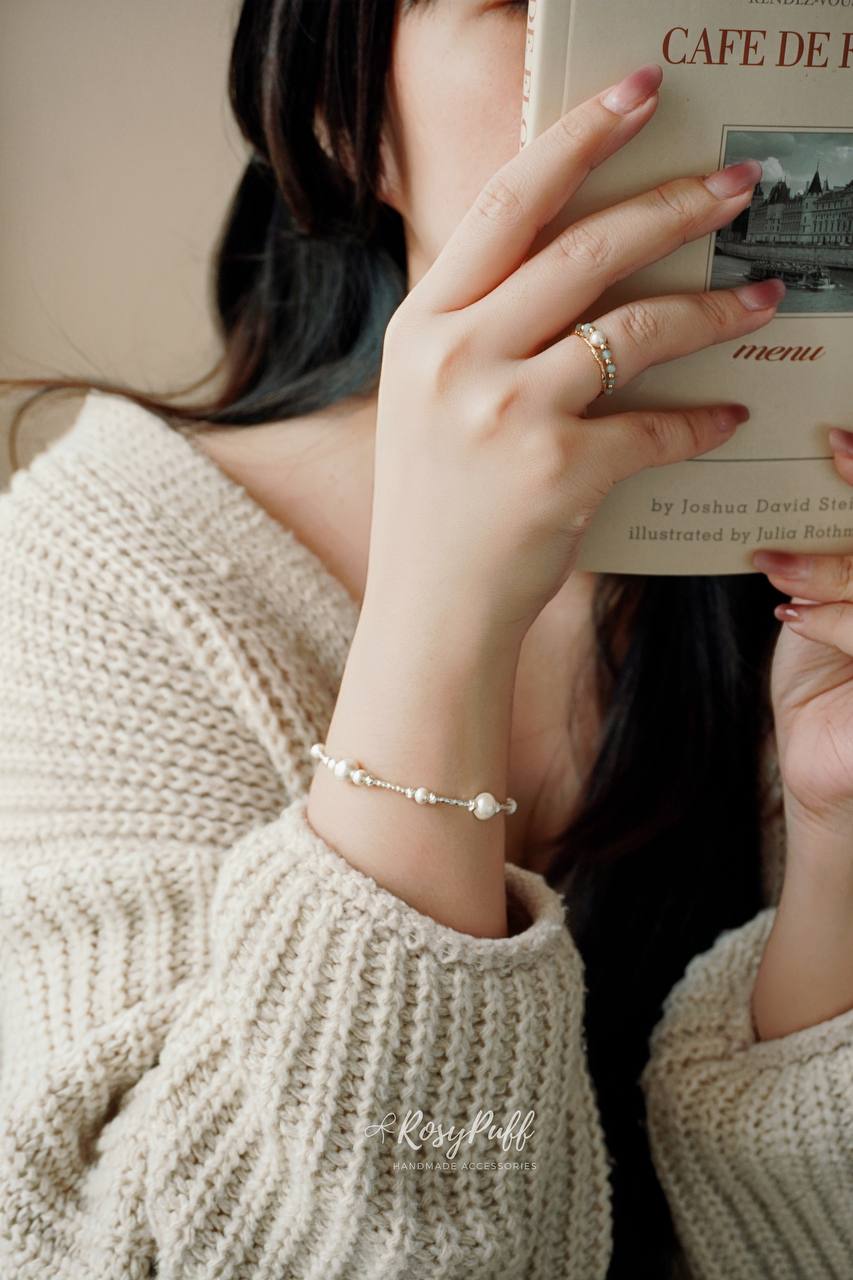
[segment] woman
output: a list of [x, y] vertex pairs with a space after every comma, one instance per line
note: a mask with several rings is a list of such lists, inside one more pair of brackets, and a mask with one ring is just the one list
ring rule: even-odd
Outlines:
[[[778, 641], [772, 605], [800, 588], [788, 577], [638, 579], [573, 571], [582, 531], [610, 485], [634, 471], [703, 453], [720, 443], [717, 408], [583, 421], [600, 384], [597, 363], [571, 330], [585, 316], [601, 320], [624, 382], [643, 367], [759, 328], [773, 316], [778, 289], [648, 301], [658, 339], [637, 342], [629, 312], [597, 317], [594, 302], [612, 277], [730, 221], [748, 203], [757, 173], [747, 167], [709, 182], [687, 176], [666, 188], [677, 214], [649, 192], [586, 223], [612, 254], [584, 254], [582, 234], [524, 262], [526, 245], [597, 164], [652, 121], [661, 71], [643, 67], [516, 154], [525, 5], [451, 0], [247, 1], [241, 11], [230, 68], [233, 109], [255, 153], [232, 206], [218, 255], [217, 302], [225, 339], [222, 391], [192, 409], [99, 383], [67, 435], [15, 477], [2, 502], [4, 697], [11, 723], [3, 891], [6, 951], [0, 1178], [4, 1272], [21, 1277], [461, 1277], [842, 1276], [853, 1245], [849, 1091], [853, 1036], [849, 926], [853, 874], [842, 838], [851, 809], [846, 560], [816, 557], [805, 600], [825, 601]], [[485, 792], [517, 803], [486, 821], [335, 778], [309, 750], [317, 742], [331, 764], [356, 756], [376, 778], [458, 799]], [[779, 799], [787, 822], [784, 897], [778, 901]]]

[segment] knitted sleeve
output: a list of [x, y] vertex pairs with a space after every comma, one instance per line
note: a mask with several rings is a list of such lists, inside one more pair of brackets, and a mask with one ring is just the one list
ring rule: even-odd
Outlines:
[[[0, 1274], [20, 1280], [260, 1280], [518, 1277], [530, 1280], [604, 1277], [611, 1244], [607, 1158], [583, 1048], [583, 967], [565, 924], [563, 902], [538, 875], [507, 865], [505, 886], [520, 929], [507, 939], [479, 939], [434, 922], [355, 868], [309, 827], [305, 795], [288, 792], [243, 719], [177, 637], [180, 621], [203, 608], [188, 586], [201, 572], [193, 562], [168, 605], [160, 597], [166, 569], [130, 539], [106, 551], [83, 500], [42, 502], [33, 484], [23, 481], [0, 499], [0, 693], [7, 716], [0, 781], [0, 847], [2, 1063], [0, 1074]], [[229, 632], [222, 634], [228, 662], [242, 662]]]
[[771, 1041], [757, 1041], [751, 1018], [751, 992], [777, 908], [771, 905], [743, 926], [722, 932], [711, 949], [695, 957], [669, 995], [650, 1042], [650, 1058], [642, 1077], [652, 1152], [694, 1280], [842, 1280], [853, 1268], [853, 1010]]

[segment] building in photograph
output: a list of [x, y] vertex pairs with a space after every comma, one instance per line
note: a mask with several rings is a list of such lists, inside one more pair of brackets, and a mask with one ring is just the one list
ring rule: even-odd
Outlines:
[[853, 178], [844, 186], [830, 190], [827, 179], [821, 180], [818, 167], [807, 189], [799, 194], [792, 194], [786, 178], [776, 181], [766, 196], [760, 183], [756, 186], [752, 201], [748, 208], [745, 232], [740, 237], [744, 243], [810, 248], [829, 246], [844, 248], [853, 247]]

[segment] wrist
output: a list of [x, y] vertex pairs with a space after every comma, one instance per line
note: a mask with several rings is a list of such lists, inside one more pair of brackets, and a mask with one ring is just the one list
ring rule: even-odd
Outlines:
[[457, 663], [455, 658], [468, 665], [509, 666], [516, 669], [529, 625], [510, 626], [496, 621], [493, 610], [481, 599], [449, 600], [421, 588], [417, 582], [395, 582], [383, 584], [368, 575], [355, 635], [391, 635], [397, 642], [440, 655], [440, 660], [452, 669]]
[[374, 664], [396, 681], [413, 679], [419, 673], [436, 687], [452, 693], [486, 687], [491, 688], [495, 697], [511, 698], [515, 684], [524, 635], [502, 632], [474, 609], [432, 605], [423, 599], [415, 608], [401, 596], [381, 599], [365, 594], [346, 666], [365, 665], [369, 670]]
[[853, 857], [838, 857], [839, 850], [834, 841], [827, 843], [825, 835], [814, 827], [795, 825], [789, 829], [784, 883], [773, 923], [758, 969], [751, 999], [753, 1023], [759, 1040], [779, 1038], [830, 1019], [853, 1006]]
[[840, 814], [817, 815], [809, 811], [786, 789], [784, 795], [786, 839], [786, 876], [796, 872], [798, 879], [807, 879], [817, 889], [825, 889], [828, 894], [839, 895], [842, 902], [853, 901], [853, 817], [846, 818]]
[[404, 630], [397, 620], [362, 609], [345, 667], [334, 712], [325, 737], [328, 754], [357, 758], [369, 772], [409, 785], [423, 785], [434, 791], [463, 798], [488, 789], [502, 802], [506, 797], [513, 700], [518, 658], [516, 651], [495, 641], [493, 634], [470, 625], [450, 629], [431, 616], [419, 626], [410, 615]]
[[[440, 626], [433, 614], [416, 624], [413, 612], [405, 619], [362, 607], [331, 720], [323, 735], [328, 755], [356, 760], [368, 773], [403, 787], [420, 787], [463, 801], [489, 790], [500, 802], [506, 801], [512, 707], [517, 660], [511, 649], [472, 627]], [[457, 807], [422, 805], [388, 791], [380, 793], [335, 778], [322, 766], [315, 771], [309, 794], [308, 818], [315, 830], [355, 865], [422, 912], [461, 931], [487, 937], [506, 937], [505, 824], [518, 818], [503, 812], [483, 821]]]

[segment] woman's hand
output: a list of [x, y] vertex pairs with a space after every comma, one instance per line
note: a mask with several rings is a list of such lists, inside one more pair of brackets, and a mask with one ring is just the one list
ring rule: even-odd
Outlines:
[[[754, 566], [766, 573], [775, 586], [791, 596], [791, 606], [778, 605], [776, 615], [785, 621], [774, 652], [771, 687], [786, 823], [786, 864], [781, 896], [753, 987], [751, 1006], [756, 1036], [763, 1040], [778, 1038], [819, 1024], [853, 1009], [853, 555], [823, 553], [800, 556], [760, 551], [753, 555]], [[836, 428], [828, 433], [837, 468], [844, 479], [853, 484], [852, 435], [844, 453], [846, 433]], [[798, 618], [785, 616], [793, 608]]]
[[[830, 842], [837, 831], [853, 872], [853, 554], [820, 553], [804, 555], [757, 550], [752, 561], [778, 589], [791, 595], [791, 605], [778, 605], [775, 615], [785, 622], [774, 652], [771, 686], [780, 771], [787, 794], [789, 824], [794, 821]], [[845, 434], [835, 427], [828, 438], [839, 474], [853, 485], [853, 456], [839, 451]]]
[[[591, 170], [631, 139], [654, 114], [661, 68], [651, 66], [634, 73], [616, 101], [605, 93], [580, 104], [506, 163], [490, 180], [435, 261], [399, 306], [386, 331], [378, 398], [372, 521], [364, 609], [410, 623], [425, 611], [446, 623], [449, 644], [458, 626], [486, 631], [514, 648], [571, 574], [586, 526], [613, 484], [646, 467], [678, 462], [713, 449], [727, 440], [740, 417], [724, 406], [617, 413], [590, 421], [583, 414], [601, 388], [598, 362], [572, 331], [577, 320], [593, 318], [595, 301], [610, 284], [732, 221], [748, 204], [761, 167], [752, 161], [732, 167], [721, 177], [684, 176], [577, 221], [530, 257], [526, 257], [538, 232], [557, 216]], [[628, 303], [598, 318], [616, 357], [620, 387], [645, 368], [754, 331], [772, 319], [782, 289], [770, 281], [754, 287], [658, 297]]]

